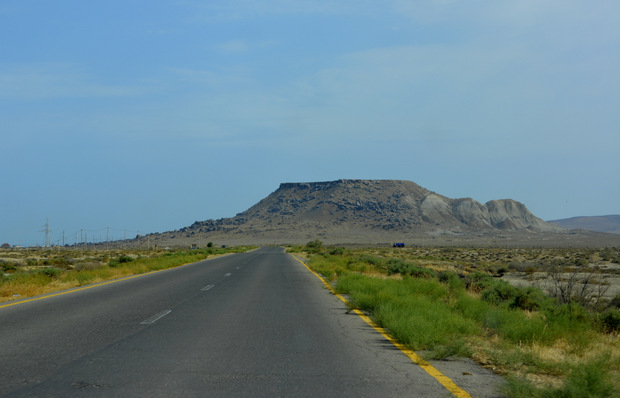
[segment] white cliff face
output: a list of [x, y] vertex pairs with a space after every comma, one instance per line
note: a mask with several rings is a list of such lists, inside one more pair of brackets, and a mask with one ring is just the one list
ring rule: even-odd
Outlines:
[[487, 202], [486, 205], [489, 211], [490, 221], [493, 226], [500, 229], [509, 229], [513, 230], [524, 229], [530, 229], [542, 231], [561, 231], [562, 229], [552, 224], [546, 222], [533, 215], [522, 203], [508, 199], [502, 200], [495, 200]]
[[429, 223], [440, 224], [443, 222], [450, 221], [454, 216], [452, 213], [448, 198], [445, 198], [431, 192], [420, 204], [419, 207], [424, 221]]
[[452, 201], [453, 205], [453, 212], [458, 219], [465, 224], [477, 227], [487, 228], [492, 227], [488, 208], [484, 205], [470, 198], [464, 198], [462, 199], [456, 199]]
[[445, 227], [458, 226], [460, 231], [462, 227], [474, 229], [495, 229], [516, 231], [520, 230], [531, 231], [561, 231], [561, 229], [540, 219], [532, 214], [522, 203], [508, 199], [491, 201], [486, 204], [482, 204], [470, 198], [450, 199], [430, 192], [421, 202], [419, 208], [425, 222]]

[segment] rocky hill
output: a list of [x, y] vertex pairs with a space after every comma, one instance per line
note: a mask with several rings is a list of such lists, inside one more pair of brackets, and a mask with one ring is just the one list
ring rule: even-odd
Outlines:
[[[275, 192], [235, 218], [244, 223], [284, 226], [292, 225], [341, 226], [358, 229], [409, 232], [418, 230], [427, 232], [438, 231], [479, 231], [483, 229], [517, 230], [528, 229], [535, 231], [558, 231], [558, 227], [545, 222], [531, 214], [523, 204], [512, 200], [497, 200], [482, 204], [470, 198], [460, 199], [450, 199], [430, 191], [410, 181], [380, 180], [339, 180], [328, 182], [302, 183], [283, 183]], [[195, 223], [194, 227], [204, 227], [205, 223]]]
[[284, 183], [274, 192], [247, 210], [231, 218], [199, 221], [180, 230], [148, 235], [149, 243], [164, 246], [195, 245], [204, 246], [208, 242], [219, 244], [261, 244], [305, 243], [318, 238], [327, 244], [382, 244], [401, 241], [420, 244], [438, 244], [543, 245], [545, 240], [570, 244], [585, 238], [534, 216], [522, 203], [509, 199], [493, 200], [483, 204], [469, 198], [452, 199], [430, 191], [410, 181], [392, 180], [339, 180], [327, 182]]

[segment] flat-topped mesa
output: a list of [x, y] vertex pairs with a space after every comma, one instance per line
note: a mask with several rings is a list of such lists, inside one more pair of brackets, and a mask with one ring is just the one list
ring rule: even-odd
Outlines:
[[323, 191], [338, 187], [355, 189], [364, 187], [367, 192], [375, 188], [382, 190], [392, 190], [408, 192], [413, 191], [417, 193], [429, 193], [431, 192], [413, 182], [404, 180], [377, 180], [355, 179], [339, 179], [339, 180], [316, 182], [293, 182], [281, 183], [277, 191], [293, 189]]
[[[493, 200], [483, 204], [471, 198], [452, 199], [424, 188], [414, 182], [403, 180], [340, 179], [320, 182], [282, 182], [278, 188], [248, 209], [233, 217], [214, 220], [197, 221], [189, 227], [148, 237], [150, 244], [154, 242], [162, 247], [190, 243], [204, 243], [218, 241], [239, 244], [300, 244], [316, 239], [332, 244], [378, 244], [408, 241], [417, 244], [445, 245], [470, 244], [477, 242], [497, 244], [537, 245], [543, 242], [560, 242], [564, 245], [582, 244], [583, 233], [576, 235], [534, 216], [522, 203], [509, 199]], [[604, 240], [612, 243], [617, 246], [617, 240]], [[588, 237], [598, 241], [604, 237]]]
[[396, 181], [394, 180], [374, 180], [352, 179], [337, 179], [339, 180], [316, 182], [295, 182], [281, 183], [279, 189], [289, 189], [293, 188], [308, 189], [312, 189], [323, 190], [331, 188], [338, 186], [343, 186], [366, 185], [384, 182], [387, 181]]
[[337, 181], [314, 182], [295, 182], [281, 183], [278, 190], [293, 189], [297, 188], [298, 189], [324, 190], [331, 188], [343, 182], [345, 180], [335, 180]]
[[191, 227], [181, 230], [185, 235], [214, 233], [258, 237], [274, 236], [302, 240], [316, 235], [327, 238], [355, 240], [359, 237], [382, 236], [386, 233], [401, 236], [434, 236], [439, 234], [468, 235], [508, 232], [523, 233], [550, 231], [558, 232], [562, 229], [537, 218], [521, 203], [508, 199], [491, 201], [483, 204], [471, 198], [452, 199], [428, 190], [413, 182], [404, 180], [384, 180], [340, 179], [331, 181], [313, 182], [293, 182], [281, 183], [278, 189], [235, 217], [216, 220], [197, 221]]
[[417, 231], [435, 229], [455, 231], [494, 230], [558, 230], [554, 227], [532, 215], [523, 204], [510, 200], [498, 200], [482, 204], [470, 198], [451, 199], [428, 190], [411, 181], [401, 180], [338, 179], [333, 181], [313, 182], [282, 183], [277, 190], [246, 211], [238, 215], [250, 220], [257, 218], [268, 220], [277, 217], [280, 224], [301, 222], [319, 225], [341, 226], [356, 229], [380, 228], [385, 229], [395, 225], [406, 230], [415, 227]]

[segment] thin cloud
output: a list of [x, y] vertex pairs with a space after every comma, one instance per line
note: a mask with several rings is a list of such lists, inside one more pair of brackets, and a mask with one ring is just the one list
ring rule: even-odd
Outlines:
[[216, 1], [212, 2], [182, 1], [177, 4], [199, 11], [198, 19], [205, 20], [236, 20], [277, 15], [370, 15], [385, 8], [385, 3], [374, 0], [348, 0], [330, 1], [298, 0], [294, 1], [286, 0], [228, 0], [223, 2]]
[[243, 53], [248, 51], [250, 47], [245, 41], [239, 40], [230, 41], [217, 45], [216, 47], [220, 52], [227, 53]]
[[153, 88], [100, 83], [74, 65], [68, 64], [38, 64], [34, 65], [23, 65], [0, 69], [0, 98], [7, 100], [25, 101], [32, 100], [45, 100], [57, 98], [86, 98], [139, 96], [151, 92]]
[[220, 52], [226, 54], [239, 54], [246, 53], [257, 50], [263, 50], [277, 46], [279, 43], [276, 41], [271, 40], [269, 41], [263, 41], [255, 42], [243, 40], [231, 40], [226, 42], [220, 43], [215, 45], [215, 49]]

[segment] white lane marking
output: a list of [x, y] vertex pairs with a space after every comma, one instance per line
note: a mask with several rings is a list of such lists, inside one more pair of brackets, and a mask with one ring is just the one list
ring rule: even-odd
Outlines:
[[201, 289], [202, 291], [206, 291], [214, 287], [216, 285], [208, 285], [206, 286]]
[[227, 277], [233, 275], [230, 273], [225, 273], [227, 274], [223, 275]]
[[169, 314], [172, 310], [164, 310], [141, 322], [142, 325], [146, 325], [151, 324], [155, 322], [165, 316]]

